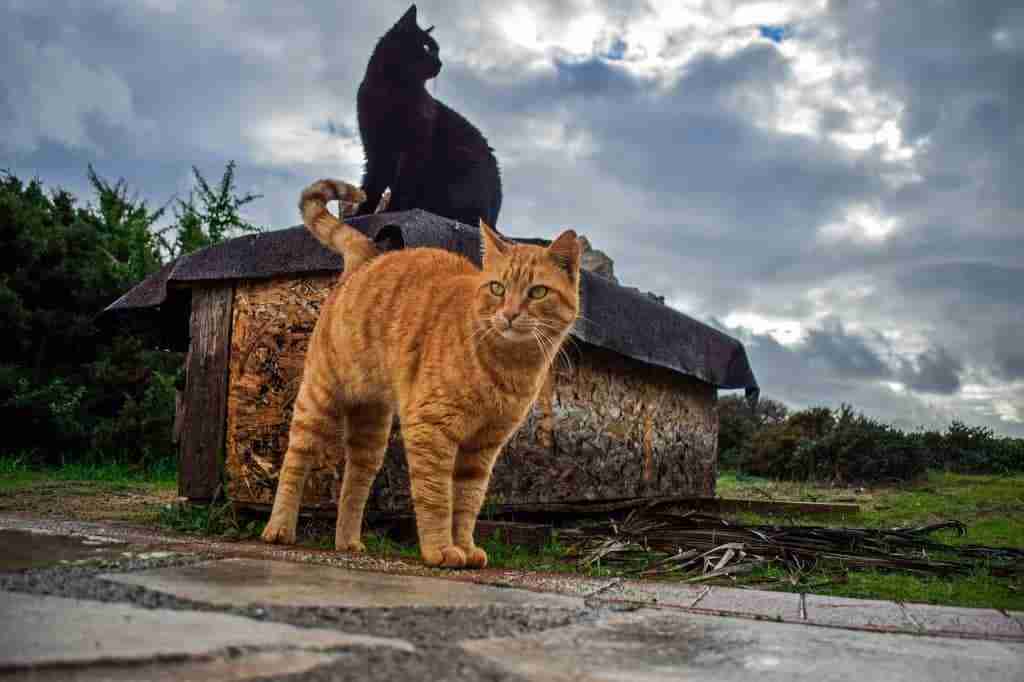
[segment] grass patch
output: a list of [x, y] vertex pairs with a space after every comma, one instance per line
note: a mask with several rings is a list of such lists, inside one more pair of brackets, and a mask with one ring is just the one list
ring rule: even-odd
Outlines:
[[98, 463], [82, 462], [47, 468], [36, 466], [28, 454], [0, 455], [0, 512], [18, 512], [87, 520], [114, 520], [150, 524], [156, 521], [160, 507], [172, 500], [177, 486], [174, 468], [165, 464], [146, 468], [116, 462]]
[[576, 570], [574, 561], [568, 557], [568, 548], [559, 543], [557, 538], [536, 550], [516, 545], [510, 545], [492, 537], [481, 543], [481, 547], [488, 553], [488, 566], [496, 568], [550, 572], [572, 572]]
[[[917, 526], [957, 519], [967, 526], [968, 532], [962, 537], [949, 530], [933, 534], [934, 539], [949, 544], [968, 544], [1019, 548], [1024, 547], [1024, 475], [996, 476], [958, 474], [931, 470], [923, 480], [902, 486], [859, 488], [832, 488], [800, 482], [777, 481], [725, 472], [718, 479], [718, 494], [724, 497], [755, 499], [793, 499], [818, 502], [855, 501], [861, 506], [861, 514], [801, 515], [772, 515], [741, 512], [731, 517], [744, 524], [797, 524], [881, 528]], [[905, 573], [845, 570], [842, 566], [825, 567], [803, 576], [794, 584], [778, 568], [764, 568], [746, 577], [740, 582], [775, 589], [839, 596], [1015, 610], [1024, 610], [1024, 576], [1007, 578], [991, 576], [982, 561], [969, 576], [943, 578], [919, 576]]]
[[[399, 543], [383, 533], [369, 532], [364, 534], [363, 541], [367, 549], [367, 554], [387, 559], [398, 559], [414, 561], [420, 558], [418, 546], [414, 544]], [[330, 536], [327, 549], [333, 548], [334, 537]]]
[[[575, 564], [568, 556], [568, 549], [554, 540], [538, 550], [534, 550], [517, 545], [511, 545], [494, 538], [488, 538], [479, 545], [488, 553], [488, 567], [495, 568], [552, 572], [575, 572]], [[369, 555], [381, 558], [417, 562], [421, 559], [418, 544], [400, 542], [383, 533], [371, 531], [364, 533], [362, 539]], [[324, 532], [298, 541], [300, 545], [321, 550], [332, 550], [334, 546], [334, 532]]]
[[796, 482], [776, 481], [726, 472], [718, 479], [718, 494], [723, 497], [754, 499], [791, 499], [820, 502], [853, 501], [861, 506], [861, 514], [804, 515], [771, 515], [743, 512], [735, 515], [736, 520], [752, 524], [783, 523], [881, 528], [924, 525], [955, 519], [967, 525], [969, 533], [963, 538], [950, 531], [936, 534], [943, 542], [1012, 547], [1024, 547], [1024, 475], [1002, 476], [969, 475], [930, 471], [926, 479], [901, 487], [839, 489]]
[[967, 577], [949, 579], [870, 571], [849, 571], [840, 582], [818, 586], [811, 591], [817, 594], [858, 598], [883, 599], [910, 602], [976, 607], [992, 607], [1019, 610], [1024, 604], [1024, 595], [1019, 592], [1021, 585], [1017, 580], [1017, 591], [1013, 589], [1014, 582], [991, 576], [982, 566]]
[[45, 477], [42, 473], [32, 470], [27, 462], [27, 458], [19, 456], [0, 456], [0, 490], [7, 490], [16, 489]]
[[148, 466], [141, 466], [118, 461], [95, 461], [73, 462], [57, 467], [39, 467], [33, 465], [30, 456], [23, 454], [15, 455], [0, 455], [0, 488], [13, 488], [21, 485], [42, 481], [60, 481], [97, 482], [132, 485], [142, 483], [150, 483], [162, 488], [171, 488], [177, 485], [176, 463], [170, 460], [163, 460]]

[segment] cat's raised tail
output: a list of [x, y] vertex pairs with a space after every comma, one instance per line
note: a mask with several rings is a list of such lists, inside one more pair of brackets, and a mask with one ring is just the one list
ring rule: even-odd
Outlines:
[[[354, 228], [332, 214], [327, 208], [327, 202], [334, 200], [342, 202], [342, 207], [346, 204], [357, 206], [366, 200], [366, 195], [361, 189], [344, 181], [331, 179], [321, 179], [307, 187], [301, 194], [299, 207], [305, 226], [325, 247], [341, 255], [344, 259], [344, 273], [351, 273], [365, 263], [377, 256], [380, 252], [371, 240]], [[343, 217], [346, 212], [342, 209], [340, 212]]]

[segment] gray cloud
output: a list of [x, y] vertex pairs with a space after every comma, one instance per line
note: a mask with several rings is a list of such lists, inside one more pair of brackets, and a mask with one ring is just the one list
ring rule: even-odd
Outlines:
[[959, 375], [963, 368], [963, 364], [942, 347], [936, 347], [918, 355], [914, 363], [904, 361], [900, 375], [904, 383], [913, 390], [924, 393], [951, 394], [955, 393], [961, 386]]
[[997, 374], [1007, 380], [1024, 380], [1024, 322], [1018, 321], [1004, 324], [995, 330], [992, 339], [992, 344]]
[[1009, 267], [980, 262], [947, 262], [915, 268], [899, 278], [900, 282], [906, 289], [921, 292], [927, 295], [940, 295], [947, 300], [955, 298], [965, 300], [978, 305], [991, 304], [1020, 304], [1024, 293], [1024, 267]]
[[883, 379], [891, 376], [891, 370], [864, 338], [846, 331], [839, 320], [828, 320], [823, 328], [809, 330], [804, 346], [804, 353], [810, 358], [822, 360], [835, 371], [838, 376], [860, 379]]
[[[501, 227], [513, 234], [547, 236], [574, 226], [615, 259], [623, 282], [665, 294], [688, 313], [706, 320], [751, 315], [800, 327], [802, 342], [781, 344], [777, 336], [731, 327], [745, 341], [765, 394], [800, 405], [848, 403], [899, 425], [938, 424], [954, 415], [1010, 433], [1024, 433], [1024, 371], [1024, 248], [1020, 183], [1024, 153], [1024, 60], [1024, 16], [1008, 2], [946, 2], [939, 11], [908, 3], [831, 2], [820, 15], [802, 11], [783, 47], [756, 38], [754, 27], [673, 29], [660, 54], [664, 59], [697, 53], [668, 72], [643, 71], [638, 22], [659, 19], [647, 2], [531, 0], [537, 37], [551, 41], [577, 17], [593, 11], [606, 17], [589, 50], [529, 52], [510, 39], [506, 4], [418, 2], [421, 21], [435, 24], [445, 68], [430, 89], [481, 127], [498, 153], [506, 188]], [[295, 224], [294, 195], [315, 176], [359, 177], [360, 168], [355, 120], [355, 94], [374, 41], [407, 9], [409, 1], [341, 4], [319, 0], [295, 3], [57, 2], [0, 6], [0, 19], [14, 38], [0, 45], [0, 166], [88, 195], [84, 167], [91, 161], [104, 176], [125, 177], [155, 204], [188, 192], [193, 162], [209, 177], [218, 177], [228, 159], [237, 159], [239, 187], [266, 195], [250, 207], [249, 219], [276, 227]], [[818, 118], [814, 135], [782, 131], [772, 122], [793, 117], [793, 97], [807, 94], [797, 63], [783, 48], [837, 57], [847, 66], [824, 81], [836, 95], [807, 100]], [[867, 97], [892, 107], [873, 125], [894, 124], [912, 158], [893, 157], [881, 143], [855, 149], [833, 139], [864, 124], [856, 107]], [[855, 223], [864, 212], [891, 220], [892, 232], [880, 240], [865, 238], [856, 223], [838, 238], [823, 238], [825, 226]], [[617, 39], [629, 46], [622, 59], [606, 59]], [[698, 10], [728, 8], [725, 1]]]

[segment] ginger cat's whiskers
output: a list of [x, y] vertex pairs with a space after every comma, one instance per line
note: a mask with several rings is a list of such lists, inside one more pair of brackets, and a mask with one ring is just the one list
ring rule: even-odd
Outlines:
[[[565, 342], [574, 343], [573, 339], [567, 335], [562, 344], [558, 345], [557, 352], [548, 360], [552, 365], [555, 359], [562, 359], [567, 369], [572, 372], [574, 367], [568, 354], [564, 348]], [[557, 334], [559, 330], [552, 325], [541, 320], [536, 320], [534, 330], [540, 334], [549, 347], [554, 348], [555, 342], [540, 329], [549, 330]]]

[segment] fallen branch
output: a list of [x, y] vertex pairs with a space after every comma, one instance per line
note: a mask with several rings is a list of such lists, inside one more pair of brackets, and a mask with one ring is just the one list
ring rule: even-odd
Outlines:
[[627, 573], [643, 576], [671, 576], [694, 582], [746, 573], [769, 563], [781, 564], [791, 575], [801, 576], [816, 568], [820, 562], [860, 569], [895, 570], [938, 576], [963, 575], [976, 569], [979, 561], [984, 561], [993, 576], [1024, 576], [1024, 549], [945, 544], [931, 537], [936, 531], [953, 530], [963, 537], [967, 529], [959, 520], [919, 527], [883, 529], [733, 524], [719, 517], [698, 512], [662, 513], [646, 510], [634, 510], [624, 521], [603, 523], [560, 535], [577, 555], [579, 564], [584, 567], [598, 565], [615, 566]]

